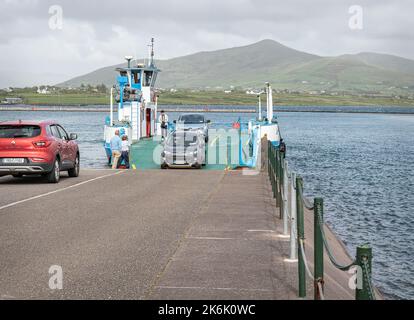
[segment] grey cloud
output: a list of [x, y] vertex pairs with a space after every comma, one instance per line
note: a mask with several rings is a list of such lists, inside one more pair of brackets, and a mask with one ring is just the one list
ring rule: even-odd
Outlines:
[[[0, 0], [0, 87], [8, 85], [11, 78], [5, 74], [11, 70], [17, 70], [13, 77], [13, 86], [47, 82], [60, 82], [62, 77], [70, 77], [87, 72], [99, 67], [119, 62], [125, 54], [146, 55], [148, 39], [152, 36], [156, 36], [157, 56], [164, 59], [196, 52], [249, 44], [265, 38], [270, 38], [297, 49], [321, 55], [335, 55], [365, 51], [374, 51], [395, 54], [414, 59], [414, 48], [413, 39], [414, 21], [411, 17], [414, 7], [413, 1], [361, 0], [312, 0], [294, 0], [286, 1], [264, 0], [255, 1], [251, 0], [166, 0], [146, 1], [120, 0], [116, 1], [88, 0]], [[355, 4], [362, 6], [364, 10], [364, 30], [353, 31], [348, 28], [348, 8]], [[48, 10], [51, 5], [62, 5], [64, 17], [64, 31], [53, 31], [48, 28]], [[25, 71], [21, 66], [21, 60], [26, 62]]]

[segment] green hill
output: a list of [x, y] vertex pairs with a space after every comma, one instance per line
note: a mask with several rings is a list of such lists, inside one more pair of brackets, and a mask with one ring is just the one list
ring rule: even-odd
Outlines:
[[[322, 57], [292, 49], [272, 40], [264, 40], [251, 45], [208, 52], [201, 52], [182, 57], [157, 61], [157, 65], [162, 71], [157, 84], [160, 88], [209, 88], [213, 89], [235, 87], [248, 88], [261, 87], [267, 81], [271, 82], [274, 88], [281, 89], [310, 91], [314, 90], [361, 92], [401, 93], [414, 91], [414, 61], [390, 55], [371, 53], [362, 53], [354, 55], [344, 55], [336, 57]], [[126, 64], [121, 64], [100, 69], [85, 75], [74, 78], [58, 85], [78, 87], [82, 84], [96, 85], [103, 83], [109, 86], [113, 85], [116, 77], [115, 68]]]

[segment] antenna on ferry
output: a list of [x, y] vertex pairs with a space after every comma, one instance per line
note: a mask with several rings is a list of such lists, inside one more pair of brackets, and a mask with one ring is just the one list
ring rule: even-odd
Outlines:
[[133, 58], [133, 56], [125, 56], [125, 59], [128, 63], [128, 68], [132, 67], [131, 66], [131, 61]]
[[150, 47], [150, 66], [153, 66], [154, 64], [154, 38], [151, 38], [151, 44], [149, 45]]

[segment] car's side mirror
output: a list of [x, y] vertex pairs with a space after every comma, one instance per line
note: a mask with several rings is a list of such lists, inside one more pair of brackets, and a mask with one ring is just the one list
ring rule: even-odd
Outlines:
[[77, 140], [78, 138], [77, 134], [73, 133], [71, 133], [70, 136], [70, 140]]
[[177, 122], [177, 120], [174, 120], [173, 123], [176, 124]]

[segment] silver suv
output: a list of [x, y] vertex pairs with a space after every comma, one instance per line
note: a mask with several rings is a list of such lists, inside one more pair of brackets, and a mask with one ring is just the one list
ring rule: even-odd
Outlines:
[[204, 115], [203, 114], [193, 113], [189, 113], [187, 114], [183, 114], [179, 116], [178, 120], [173, 122], [176, 124], [176, 130], [191, 130], [199, 132], [199, 133], [204, 135], [205, 139], [205, 142], [208, 142], [208, 125], [210, 122], [210, 120], [206, 120]]
[[190, 167], [199, 169], [204, 165], [206, 160], [206, 148], [204, 135], [192, 130], [171, 131], [164, 142], [164, 149], [161, 154], [161, 168], [164, 169], [171, 167]]

